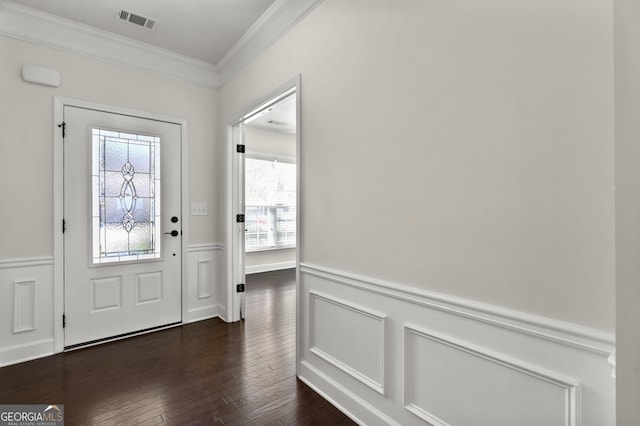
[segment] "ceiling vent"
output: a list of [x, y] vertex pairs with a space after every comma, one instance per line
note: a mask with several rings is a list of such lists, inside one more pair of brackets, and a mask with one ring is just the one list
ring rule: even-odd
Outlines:
[[157, 25], [157, 20], [152, 18], [146, 17], [134, 12], [128, 10], [122, 9], [116, 9], [116, 17], [118, 20], [125, 21], [138, 26], [151, 30]]
[[280, 121], [270, 120], [267, 122], [272, 125], [279, 126], [285, 126], [288, 124]]

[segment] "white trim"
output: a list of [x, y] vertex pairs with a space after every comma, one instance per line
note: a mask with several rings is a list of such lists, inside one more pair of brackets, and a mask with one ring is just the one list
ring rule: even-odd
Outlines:
[[205, 251], [209, 251], [224, 250], [224, 245], [219, 243], [214, 243], [212, 244], [193, 244], [189, 245], [187, 249], [188, 253], [201, 252]]
[[188, 137], [187, 120], [183, 118], [118, 107], [66, 97], [54, 96], [53, 102], [54, 106], [53, 139], [54, 143], [53, 154], [53, 218], [54, 264], [53, 281], [54, 315], [53, 319], [54, 339], [54, 354], [64, 351], [64, 331], [62, 325], [62, 316], [64, 312], [64, 242], [61, 224], [63, 219], [64, 199], [63, 177], [64, 173], [64, 148], [61, 130], [58, 126], [64, 119], [64, 106], [70, 106], [107, 112], [176, 124], [180, 126], [181, 130], [181, 223], [182, 234], [181, 247], [182, 252], [181, 265], [181, 276], [182, 280], [181, 293], [182, 300], [181, 307], [181, 313], [183, 321], [188, 310], [188, 246], [187, 241], [189, 233], [188, 178]]
[[319, 4], [323, 0], [276, 0], [242, 37], [230, 49], [216, 65], [168, 50], [144, 43], [19, 4], [9, 1], [0, 1], [0, 34], [20, 40], [77, 54], [115, 64], [122, 65], [161, 76], [215, 88], [219, 87], [252, 60], [266, 50], [284, 35], [298, 22]]
[[16, 364], [40, 358], [54, 354], [53, 348], [54, 344], [53, 339], [44, 339], [23, 344], [0, 349], [0, 367]]
[[[288, 261], [284, 262], [281, 262], [265, 264], [249, 266], [246, 266], [245, 270], [245, 274], [253, 274], [272, 271], [291, 269], [296, 267], [296, 261]], [[262, 252], [256, 252], [259, 253], [264, 253]]]
[[[14, 317], [13, 332], [17, 334], [18, 333], [35, 330], [36, 316], [36, 279], [30, 279], [28, 280], [14, 281]], [[20, 318], [22, 315], [22, 307], [26, 307], [29, 313], [28, 324], [20, 324]], [[30, 287], [30, 296], [29, 300], [23, 300], [21, 288], [25, 287]]]
[[[355, 422], [362, 425], [378, 425], [401, 426], [401, 424], [395, 421], [341, 384], [325, 374], [310, 363], [306, 361], [301, 361], [300, 371], [298, 378]], [[339, 391], [337, 396], [334, 391]], [[326, 391], [325, 387], [331, 388]]]
[[221, 305], [213, 305], [211, 306], [193, 308], [188, 311], [183, 322], [184, 323], [190, 323], [209, 319], [217, 317], [221, 317], [224, 310]]
[[[122, 36], [50, 14], [22, 5], [7, 1], [0, 3], [0, 34], [21, 40], [104, 61], [110, 63], [126, 66], [154, 74], [190, 82], [209, 87], [219, 87], [219, 80], [216, 68], [213, 64], [199, 60], [148, 44], [136, 41]], [[64, 83], [64, 74], [61, 79]]]
[[224, 84], [245, 66], [275, 43], [308, 14], [320, 4], [323, 0], [276, 0], [267, 10], [227, 53], [223, 57], [216, 65], [219, 73], [220, 85]]
[[558, 320], [525, 313], [475, 301], [423, 290], [408, 286], [367, 277], [307, 263], [300, 263], [300, 272], [339, 283], [415, 304], [447, 312], [459, 316], [487, 323], [524, 334], [555, 342], [600, 355], [609, 356], [615, 348], [615, 335], [610, 333]]
[[207, 299], [211, 298], [211, 293], [209, 288], [210, 280], [211, 275], [213, 271], [212, 263], [213, 263], [211, 259], [201, 259], [196, 261], [197, 267], [197, 272], [196, 293], [197, 299]]
[[[300, 220], [301, 216], [300, 200], [301, 184], [300, 179], [301, 121], [300, 115], [301, 93], [301, 77], [298, 75], [243, 109], [232, 117], [226, 120], [225, 154], [226, 158], [225, 185], [226, 217], [226, 243], [227, 253], [226, 274], [227, 296], [226, 307], [227, 321], [232, 322], [240, 320], [237, 307], [241, 302], [241, 293], [236, 293], [234, 278], [234, 260], [236, 248], [238, 244], [235, 219], [235, 192], [237, 183], [234, 177], [235, 152], [234, 128], [251, 116], [277, 102], [292, 93], [297, 93], [296, 100], [296, 129], [296, 158], [297, 198], [297, 217], [296, 266], [301, 256], [300, 247], [302, 241]], [[299, 276], [297, 276], [297, 282], [299, 282]]]
[[607, 361], [609, 365], [612, 369], [611, 377], [615, 382], [616, 378], [616, 353], [614, 352], [608, 357]]
[[314, 298], [319, 299], [332, 304], [341, 308], [372, 319], [379, 322], [379, 353], [380, 363], [378, 373], [381, 379], [377, 381], [352, 367], [337, 359], [320, 348], [316, 346], [314, 328], [310, 326], [309, 339], [310, 352], [323, 359], [330, 364], [364, 384], [382, 395], [386, 395], [384, 382], [385, 374], [385, 345], [386, 347], [385, 335], [386, 321], [387, 315], [370, 310], [345, 301], [336, 299], [320, 293], [316, 291], [309, 291], [310, 299], [310, 320], [315, 322], [315, 306], [313, 302]]
[[54, 257], [32, 257], [28, 258], [4, 259], [0, 259], [0, 270], [5, 269], [11, 269], [32, 267], [43, 266], [48, 266], [53, 265], [54, 261]]
[[[565, 426], [579, 426], [579, 405], [580, 385], [578, 381], [561, 376], [557, 373], [545, 370], [527, 363], [463, 341], [458, 339], [418, 327], [410, 324], [404, 324], [404, 347], [405, 357], [408, 356], [406, 334], [418, 336], [469, 354], [533, 378], [561, 388], [565, 391]], [[409, 378], [410, 374], [406, 371], [407, 363], [405, 358], [404, 367], [404, 377], [403, 404], [407, 410], [429, 423], [439, 426], [449, 426], [447, 423], [415, 404], [407, 400]]]

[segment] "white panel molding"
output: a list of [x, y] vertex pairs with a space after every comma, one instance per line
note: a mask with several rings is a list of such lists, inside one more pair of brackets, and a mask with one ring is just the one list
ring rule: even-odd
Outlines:
[[409, 372], [408, 358], [409, 352], [407, 335], [411, 335], [430, 340], [492, 363], [534, 379], [559, 387], [564, 392], [563, 399], [565, 414], [565, 426], [580, 426], [579, 410], [580, 398], [580, 384], [575, 380], [564, 377], [558, 374], [510, 357], [455, 338], [423, 329], [410, 324], [404, 324], [404, 349], [405, 357], [403, 369], [404, 375], [403, 403], [406, 409], [427, 422], [436, 426], [450, 426], [448, 423], [429, 412], [426, 408], [420, 406], [410, 399], [411, 393], [408, 386], [412, 378]]
[[219, 79], [221, 85], [228, 81], [231, 77], [276, 42], [316, 7], [320, 4], [323, 0], [276, 0], [267, 10], [241, 38], [223, 57], [216, 65], [219, 73]]
[[280, 270], [295, 268], [296, 266], [296, 260], [292, 261], [282, 262], [264, 264], [258, 265], [248, 266], [244, 269], [246, 274], [252, 274]]
[[206, 251], [211, 251], [224, 250], [224, 245], [219, 243], [215, 243], [211, 244], [192, 244], [188, 246], [188, 252], [191, 253]]
[[[401, 424], [395, 421], [341, 384], [324, 373], [309, 362], [301, 360], [299, 379], [357, 423], [365, 425], [378, 425], [401, 426]], [[334, 393], [337, 389], [338, 393]]]
[[219, 298], [220, 288], [223, 284], [222, 272], [220, 269], [224, 262], [221, 258], [224, 254], [224, 245], [219, 243], [208, 243], [204, 244], [192, 244], [187, 247], [188, 280], [186, 284], [187, 290], [185, 300], [185, 309], [183, 313], [183, 324], [217, 317], [224, 317], [225, 309], [221, 306]]
[[54, 353], [54, 342], [52, 338], [48, 338], [8, 347], [0, 348], [0, 367], [11, 365], [55, 354]]
[[615, 337], [614, 333], [605, 332], [574, 324], [508, 309], [475, 301], [427, 291], [408, 286], [362, 276], [316, 265], [307, 263], [300, 263], [301, 273], [307, 274], [384, 296], [446, 312], [458, 316], [486, 323], [513, 331], [558, 343], [600, 355], [608, 356], [615, 350]]
[[200, 299], [210, 298], [211, 296], [209, 288], [210, 283], [211, 271], [212, 269], [210, 260], [197, 260], [197, 298]]
[[[21, 40], [89, 57], [107, 62], [126, 66], [154, 74], [190, 82], [209, 87], [219, 87], [219, 80], [215, 65], [151, 45], [133, 40], [119, 35], [63, 18], [12, 2], [7, 1], [0, 3], [0, 34]], [[64, 85], [64, 74], [61, 79]]]
[[[612, 426], [615, 422], [615, 387], [607, 357], [614, 351], [613, 338], [602, 332], [500, 308], [347, 273], [302, 262], [300, 266], [299, 308], [300, 328], [298, 374], [351, 413], [362, 424], [391, 424], [380, 420], [379, 412], [398, 423], [409, 426], [425, 425], [466, 424], [465, 412], [460, 412], [457, 407], [467, 406], [480, 423], [510, 424], [522, 414], [530, 420], [528, 424], [552, 424], [556, 426]], [[339, 364], [317, 352], [315, 346], [329, 355], [372, 378], [376, 377], [373, 360], [364, 368], [359, 362], [365, 352], [375, 355], [372, 324], [324, 303], [313, 306], [318, 294], [348, 306], [354, 306], [368, 312], [384, 312], [386, 316], [385, 343], [385, 393], [381, 394], [364, 385], [354, 375], [346, 374]], [[341, 351], [339, 346], [365, 335], [365, 349], [355, 344], [355, 355], [350, 347]], [[320, 337], [320, 345], [314, 345], [314, 332]]]
[[53, 354], [53, 331], [51, 325], [53, 320], [53, 259], [49, 257], [30, 257], [0, 260], [0, 324], [4, 324], [0, 331], [0, 366], [13, 364], [48, 355]]
[[[385, 394], [384, 382], [385, 372], [385, 331], [386, 315], [372, 311], [345, 301], [339, 300], [322, 294], [315, 291], [309, 291], [311, 302], [310, 323], [310, 352], [323, 359], [330, 364], [381, 394]], [[364, 374], [356, 368], [345, 363], [317, 346], [315, 332], [316, 327], [317, 319], [315, 313], [315, 302], [318, 300], [323, 301], [345, 310], [365, 317], [377, 322], [378, 341], [377, 348], [378, 352], [377, 357], [380, 361], [378, 368], [379, 379], [370, 377]]]
[[35, 280], [29, 280], [25, 281], [14, 281], [14, 323], [13, 332], [18, 333], [35, 330], [36, 297]]
[[612, 370], [611, 376], [613, 380], [616, 380], [616, 354], [615, 352], [609, 356], [607, 360], [608, 363]]
[[42, 266], [48, 266], [53, 265], [53, 257], [30, 257], [28, 258], [6, 259], [0, 259], [0, 270], [5, 269], [14, 269], [31, 267]]

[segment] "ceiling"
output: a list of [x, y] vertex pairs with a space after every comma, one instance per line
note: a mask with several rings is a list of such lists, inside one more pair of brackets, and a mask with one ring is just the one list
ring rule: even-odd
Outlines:
[[[70, 20], [197, 59], [214, 65], [218, 63], [275, 1], [273, 0], [103, 0], [97, 1], [83, 0], [11, 0], [13, 2]], [[153, 19], [155, 23], [152, 30], [121, 19], [116, 14], [121, 8], [136, 15]]]
[[287, 133], [296, 133], [296, 93], [283, 99], [245, 122], [247, 126], [259, 128], [266, 130]]

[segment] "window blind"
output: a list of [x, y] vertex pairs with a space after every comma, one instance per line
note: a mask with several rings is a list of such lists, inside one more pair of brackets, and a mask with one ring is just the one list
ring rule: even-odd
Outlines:
[[245, 161], [245, 223], [246, 227], [245, 240], [245, 251], [253, 251], [295, 247], [296, 235], [296, 164], [274, 160], [266, 160], [257, 158], [247, 157]]

